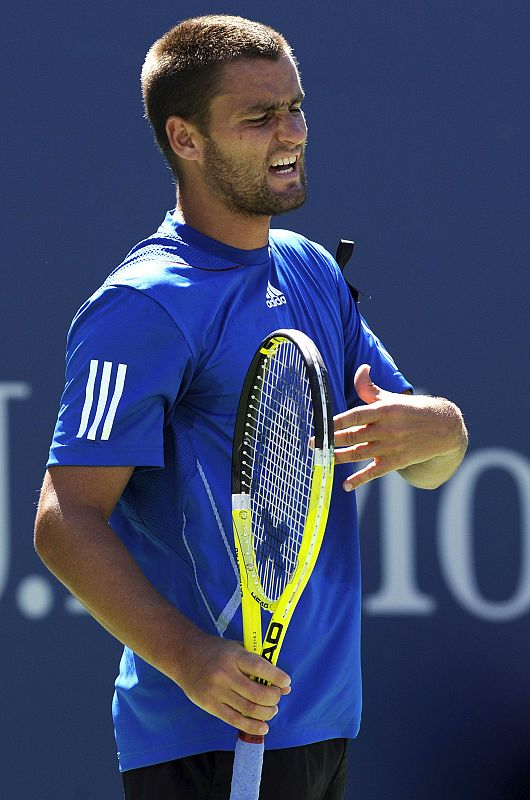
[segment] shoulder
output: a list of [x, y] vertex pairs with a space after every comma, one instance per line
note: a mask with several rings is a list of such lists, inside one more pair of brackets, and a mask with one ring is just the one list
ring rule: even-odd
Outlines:
[[177, 236], [172, 236], [165, 232], [159, 231], [134, 246], [119, 265], [110, 273], [103, 283], [85, 302], [79, 310], [74, 321], [81, 316], [92, 315], [97, 312], [112, 313], [113, 319], [142, 317], [146, 314], [151, 317], [169, 317], [175, 324], [187, 306], [188, 293], [181, 291], [191, 285], [196, 279], [199, 256], [192, 250]]
[[177, 286], [189, 282], [190, 262], [190, 255], [187, 251], [185, 245], [175, 237], [163, 236], [157, 233], [135, 245], [125, 258], [107, 278], [101, 288], [125, 286], [148, 293], [156, 293], [160, 287]]
[[288, 261], [305, 264], [314, 272], [315, 268], [329, 275], [336, 282], [342, 274], [336, 260], [322, 245], [307, 238], [300, 234], [291, 231], [280, 229], [271, 229], [270, 238], [272, 246]]
[[340, 271], [334, 258], [322, 245], [307, 238], [300, 234], [291, 231], [279, 229], [272, 229], [270, 233], [271, 242], [277, 249], [286, 254], [301, 255], [319, 261], [334, 272]]
[[115, 338], [129, 337], [136, 341], [157, 331], [159, 335], [182, 335], [174, 309], [171, 290], [186, 284], [186, 270], [191, 271], [178, 243], [156, 234], [137, 244], [117, 267], [80, 307], [74, 317], [69, 332], [68, 341], [77, 343], [86, 337]]
[[148, 327], [162, 337], [168, 333], [184, 339], [190, 351], [195, 353], [200, 348], [216, 303], [223, 294], [228, 277], [235, 271], [227, 270], [226, 260], [214, 253], [183, 240], [178, 234], [159, 229], [156, 233], [135, 245], [121, 262], [77, 312], [70, 330], [93, 327], [110, 332], [114, 328], [135, 332], [135, 338]]

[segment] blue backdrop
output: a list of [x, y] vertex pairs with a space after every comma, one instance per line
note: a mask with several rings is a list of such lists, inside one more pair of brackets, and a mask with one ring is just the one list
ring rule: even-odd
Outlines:
[[31, 547], [34, 509], [62, 387], [65, 336], [72, 314], [136, 241], [151, 232], [174, 201], [173, 185], [142, 117], [138, 73], [149, 44], [181, 18], [215, 10], [253, 16], [280, 28], [295, 47], [308, 97], [310, 198], [304, 208], [279, 221], [333, 249], [340, 235], [358, 242], [350, 269], [356, 283], [373, 297], [361, 307], [411, 380], [425, 391], [453, 398], [466, 413], [471, 439], [470, 453], [457, 476], [437, 493], [416, 492], [394, 476], [369, 486], [360, 495], [364, 582], [364, 715], [362, 731], [352, 749], [348, 797], [369, 800], [511, 800], [530, 797], [529, 612], [530, 608], [529, 311], [529, 181], [528, 2], [374, 1], [286, 4], [278, 0], [216, 3], [123, 2], [19, 1], [2, 20], [2, 217], [0, 411], [0, 613], [2, 641], [0, 797], [10, 800], [112, 800], [120, 796], [110, 715], [110, 700], [120, 647], [88, 617], [41, 565]]

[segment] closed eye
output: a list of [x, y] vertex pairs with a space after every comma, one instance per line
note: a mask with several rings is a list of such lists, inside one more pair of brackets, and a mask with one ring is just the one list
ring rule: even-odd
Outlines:
[[267, 113], [259, 117], [248, 120], [249, 123], [253, 125], [257, 125], [262, 124], [266, 122], [270, 119], [271, 115], [271, 114]]
[[[266, 112], [266, 113], [254, 118], [249, 119], [248, 122], [253, 125], [258, 125], [263, 124], [266, 122], [274, 115], [275, 111], [273, 108]], [[298, 106], [291, 106], [289, 109], [289, 113], [294, 114], [298, 114], [302, 115], [303, 113], [301, 106], [297, 105]]]

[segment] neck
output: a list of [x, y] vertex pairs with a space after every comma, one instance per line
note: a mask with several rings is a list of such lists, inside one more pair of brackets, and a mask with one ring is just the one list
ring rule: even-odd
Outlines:
[[178, 191], [177, 198], [176, 214], [179, 219], [205, 235], [222, 243], [236, 248], [248, 250], [257, 249], [267, 245], [268, 241], [271, 217], [267, 216], [259, 216], [253, 217], [238, 213], [227, 208], [220, 200], [205, 192], [200, 191], [199, 187], [194, 187], [193, 192], [186, 193], [182, 191]]

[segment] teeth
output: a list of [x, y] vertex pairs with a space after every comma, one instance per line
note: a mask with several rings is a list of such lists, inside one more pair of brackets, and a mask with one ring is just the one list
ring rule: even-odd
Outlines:
[[273, 162], [271, 166], [273, 167], [282, 166], [288, 166], [293, 164], [296, 163], [297, 157], [295, 156], [291, 156], [289, 157], [276, 160], [278, 161]]

